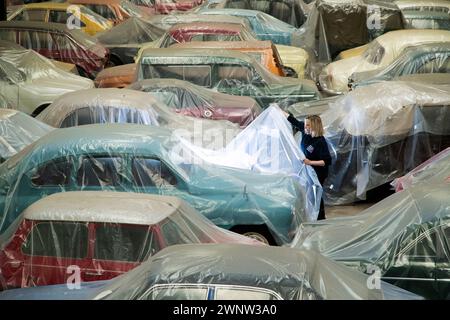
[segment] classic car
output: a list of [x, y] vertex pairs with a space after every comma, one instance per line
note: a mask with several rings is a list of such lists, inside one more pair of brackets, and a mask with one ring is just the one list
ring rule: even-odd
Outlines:
[[273, 45], [271, 41], [196, 41], [192, 41], [190, 42], [177, 43], [170, 46], [170, 48], [179, 49], [187, 49], [191, 48], [204, 49], [212, 49], [235, 50], [245, 53], [255, 58], [261, 65], [274, 74], [278, 76], [287, 76], [287, 75], [298, 78], [298, 76], [295, 70], [289, 67], [284, 66], [278, 52], [277, 48]]
[[101, 88], [123, 88], [133, 83], [136, 79], [136, 75], [137, 63], [131, 63], [129, 64], [121, 65], [107, 68], [98, 73], [94, 81], [96, 87]]
[[439, 73], [443, 74], [450, 73], [450, 41], [448, 42], [423, 44], [407, 47], [398, 57], [385, 67], [370, 71], [353, 73], [349, 79], [349, 85], [353, 88], [362, 85], [367, 85], [375, 82], [392, 80], [397, 79], [402, 79], [404, 76], [416, 74]]
[[38, 52], [47, 58], [75, 64], [80, 75], [95, 78], [96, 73], [103, 69], [108, 60], [109, 52], [94, 38], [77, 29], [70, 29], [63, 24], [28, 21], [24, 22], [20, 21], [10, 21], [6, 22], [0, 22], [0, 39], [15, 42], [28, 49], [32, 49]]
[[291, 25], [284, 22], [266, 13], [256, 10], [234, 9], [215, 9], [199, 8], [196, 13], [207, 16], [226, 15], [234, 16], [240, 18], [245, 18], [248, 22], [251, 28], [260, 40], [269, 40], [276, 44], [292, 46], [294, 42], [297, 44], [300, 42], [292, 39], [299, 36], [299, 30]]
[[52, 130], [52, 128], [19, 111], [8, 109], [2, 109], [7, 106], [6, 102], [0, 95], [0, 163], [4, 162], [4, 161]]
[[67, 3], [74, 5], [82, 5], [86, 7], [108, 20], [114, 23], [114, 24], [118, 24], [133, 16], [141, 18], [145, 18], [150, 15], [141, 8], [126, 0], [68, 0]]
[[45, 2], [43, 3], [35, 3], [22, 6], [7, 16], [9, 21], [34, 21], [58, 23], [66, 24], [71, 22], [69, 18], [73, 15], [80, 20], [79, 21], [73, 21], [74, 25], [78, 22], [82, 30], [90, 35], [94, 35], [98, 32], [104, 31], [110, 29], [113, 25], [111, 22], [87, 8], [81, 5], [77, 7], [78, 12], [73, 11], [70, 4], [64, 3]]
[[411, 186], [407, 190], [394, 194], [355, 216], [329, 219], [324, 222], [302, 224], [292, 246], [296, 248], [315, 250], [332, 259], [369, 274], [378, 272], [383, 280], [429, 299], [448, 299], [450, 295], [450, 245], [450, 198], [447, 193], [450, 188], [450, 181], [442, 178], [441, 182], [424, 180], [419, 184]]
[[287, 248], [275, 248], [267, 246], [256, 246], [233, 244], [185, 244], [172, 246], [162, 250], [133, 270], [112, 280], [82, 283], [80, 290], [69, 290], [67, 285], [46, 286], [22, 289], [12, 289], [0, 293], [0, 300], [76, 299], [91, 300], [224, 300], [315, 300], [366, 299], [370, 300], [391, 299], [421, 299], [421, 297], [381, 281], [378, 288], [370, 289], [367, 284], [370, 280], [368, 276], [332, 261], [312, 251]]
[[248, 97], [233, 96], [221, 93], [195, 85], [189, 82], [175, 79], [149, 79], [136, 82], [127, 87], [129, 89], [137, 90], [149, 93], [155, 98], [178, 113], [189, 116], [214, 120], [227, 120], [238, 124], [243, 128], [250, 124], [261, 112], [261, 108], [255, 100]]
[[285, 107], [296, 102], [319, 99], [320, 95], [314, 83], [310, 80], [299, 79], [276, 76], [265, 69], [252, 57], [240, 52], [211, 49], [207, 50], [197, 49], [148, 49], [144, 51], [138, 64], [137, 80], [164, 78], [173, 78], [188, 81], [207, 88], [212, 88], [222, 93], [253, 97], [264, 109], [272, 103], [278, 103], [281, 107]]
[[38, 114], [58, 97], [65, 93], [77, 90], [91, 88], [94, 86], [92, 81], [65, 71], [57, 67], [50, 61], [33, 50], [21, 49], [10, 49], [9, 42], [0, 41], [0, 92], [6, 100], [9, 108], [13, 108], [34, 116]]
[[97, 124], [52, 131], [0, 165], [0, 227], [2, 233], [13, 223], [25, 208], [47, 195], [64, 191], [122, 191], [177, 196], [184, 200], [218, 226], [251, 236], [267, 243], [280, 245], [290, 241], [301, 221], [306, 220], [305, 203], [305, 190], [296, 177], [290, 174], [270, 174], [206, 163], [196, 164], [180, 158], [171, 146], [178, 145], [180, 140], [169, 129], [132, 124]]
[[202, 243], [240, 243], [262, 245], [259, 241], [218, 228], [184, 201], [175, 197], [152, 195], [138, 193], [87, 191], [54, 193], [34, 203], [25, 209], [16, 223], [15, 229], [0, 249], [0, 289], [48, 285], [66, 283], [72, 273], [66, 271], [72, 266], [79, 266], [80, 281], [95, 281], [111, 279], [134, 268], [154, 254], [166, 247], [177, 244]]
[[[195, 41], [258, 41], [257, 36], [248, 28], [240, 24], [219, 23], [217, 22], [212, 23], [208, 22], [191, 22], [193, 23], [178, 24], [169, 29], [165, 35], [159, 40], [142, 47], [138, 53], [136, 60], [137, 61], [145, 49], [150, 48], [165, 48], [177, 43]], [[280, 45], [276, 45], [277, 49], [284, 66], [293, 68], [299, 76], [304, 74], [305, 66], [308, 60], [308, 55], [304, 49], [288, 46]]]
[[322, 89], [328, 94], [340, 94], [349, 90], [348, 85], [349, 78], [353, 73], [378, 70], [389, 65], [408, 47], [420, 44], [437, 43], [450, 42], [450, 31], [440, 30], [401, 30], [389, 32], [380, 36], [370, 43], [365, 50], [362, 55], [336, 61], [328, 65], [324, 68], [319, 76], [319, 82]]
[[134, 59], [140, 47], [147, 43], [159, 39], [165, 32], [165, 31], [147, 21], [137, 17], [130, 17], [130, 18], [109, 30], [101, 33], [97, 35], [98, 41], [107, 48], [109, 49], [110, 55], [108, 67], [125, 64], [134, 63]]
[[140, 7], [145, 11], [150, 14], [156, 14], [154, 13], [163, 14], [168, 14], [174, 11], [188, 11], [194, 8], [199, 5], [204, 1], [201, 0], [129, 0], [134, 4]]

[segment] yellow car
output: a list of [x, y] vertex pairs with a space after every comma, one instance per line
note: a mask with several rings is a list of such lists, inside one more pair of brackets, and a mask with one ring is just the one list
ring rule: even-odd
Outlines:
[[[76, 5], [76, 6], [66, 3], [61, 3], [46, 2], [42, 3], [36, 3], [24, 5], [19, 7], [8, 15], [8, 21], [34, 21], [49, 22], [69, 24], [76, 27], [78, 22], [83, 31], [90, 35], [95, 35], [95, 34], [112, 28], [113, 23], [104, 18], [91, 10], [81, 5]], [[78, 17], [77, 9], [79, 9], [79, 21], [74, 17]]]

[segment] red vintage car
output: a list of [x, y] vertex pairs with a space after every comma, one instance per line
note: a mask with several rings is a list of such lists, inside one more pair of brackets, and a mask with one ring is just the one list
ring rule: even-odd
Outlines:
[[258, 245], [262, 243], [217, 227], [179, 198], [145, 194], [95, 191], [56, 193], [33, 204], [24, 211], [16, 229], [0, 252], [0, 289], [58, 284], [67, 283], [78, 277], [80, 281], [94, 281], [111, 279], [132, 269], [163, 248], [176, 244], [191, 243], [244, 243]]
[[8, 21], [6, 22], [0, 22], [0, 39], [15, 42], [28, 49], [33, 49], [49, 59], [75, 64], [80, 75], [95, 78], [96, 74], [103, 69], [109, 58], [109, 51], [94, 38], [76, 29], [71, 30], [63, 24], [28, 21]]
[[167, 14], [173, 11], [187, 11], [192, 9], [197, 6], [202, 4], [203, 0], [129, 0], [134, 4], [140, 7], [149, 14]]

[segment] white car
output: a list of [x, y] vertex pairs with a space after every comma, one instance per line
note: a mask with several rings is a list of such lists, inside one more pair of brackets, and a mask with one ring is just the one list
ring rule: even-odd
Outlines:
[[58, 68], [50, 61], [36, 52], [27, 49], [19, 50], [7, 50], [2, 49], [0, 59], [0, 93], [6, 100], [9, 108], [13, 108], [34, 116], [38, 114], [57, 98], [65, 93], [78, 90], [91, 88], [95, 87], [93, 81], [63, 70]]
[[[340, 94], [349, 90], [348, 86], [349, 78], [353, 73], [376, 70], [385, 67], [394, 61], [402, 52], [407, 47], [421, 44], [442, 42], [443, 43], [450, 42], [450, 31], [438, 30], [420, 30], [415, 29], [411, 30], [400, 30], [389, 32], [380, 36], [370, 43], [361, 54], [342, 59], [329, 64], [324, 68], [319, 77], [320, 88], [329, 94]], [[345, 52], [340, 56], [346, 56]]]

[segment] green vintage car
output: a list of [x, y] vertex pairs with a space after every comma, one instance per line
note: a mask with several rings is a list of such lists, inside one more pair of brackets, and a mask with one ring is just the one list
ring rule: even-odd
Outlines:
[[177, 196], [189, 203], [217, 225], [240, 233], [250, 235], [272, 244], [281, 244], [289, 242], [300, 222], [305, 220], [305, 190], [293, 175], [256, 173], [251, 171], [209, 164], [191, 164], [173, 155], [174, 147], [179, 142], [170, 130], [149, 126], [122, 124], [101, 124], [54, 130], [5, 162], [0, 167], [0, 232], [4, 231], [19, 215], [28, 206], [46, 195], [67, 191], [93, 191], [100, 190], [141, 192], [146, 193]]
[[145, 49], [138, 63], [138, 69], [137, 76], [138, 80], [160, 78], [173, 78], [187, 81], [228, 94], [253, 97], [264, 109], [272, 103], [277, 103], [283, 108], [297, 102], [313, 100], [318, 100], [320, 95], [316, 86], [313, 81], [280, 77], [270, 73], [253, 58], [243, 53], [216, 49]]
[[[323, 222], [302, 224], [293, 242], [293, 247], [313, 249], [332, 259], [369, 274], [379, 275], [383, 280], [429, 299], [450, 299], [450, 291], [450, 168], [448, 164], [446, 173], [441, 170], [439, 178], [427, 179], [385, 199], [356, 216], [329, 219]], [[449, 156], [444, 160], [449, 164]]]

